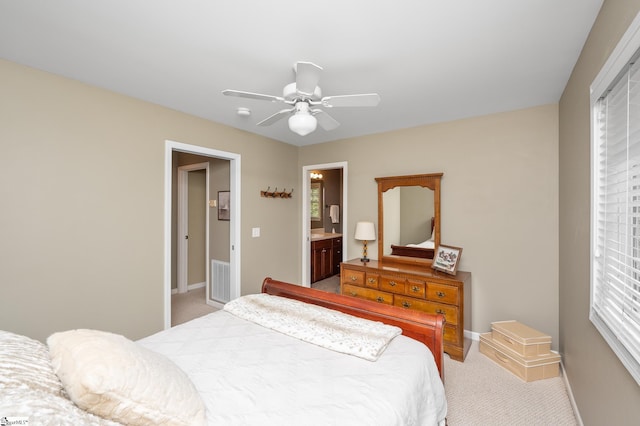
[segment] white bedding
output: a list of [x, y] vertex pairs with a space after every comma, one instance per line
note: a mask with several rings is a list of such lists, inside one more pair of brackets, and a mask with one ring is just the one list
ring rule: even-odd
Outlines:
[[233, 425], [368, 425], [444, 425], [446, 406], [444, 389], [431, 353], [423, 344], [401, 335], [394, 338], [380, 358], [375, 362], [340, 353], [301, 341], [237, 317], [225, 311], [219, 311], [137, 341], [140, 345], [163, 354], [172, 360], [187, 373], [200, 393], [207, 408], [206, 416], [208, 424]]
[[309, 343], [339, 352], [360, 357], [372, 361], [376, 361], [384, 351], [390, 342], [402, 332], [401, 328], [357, 317], [316, 305], [302, 302], [297, 300], [261, 293], [243, 296], [225, 304], [224, 310], [240, 318]]
[[433, 240], [429, 239], [418, 244], [407, 244], [407, 247], [420, 248], [435, 248], [435, 243]]

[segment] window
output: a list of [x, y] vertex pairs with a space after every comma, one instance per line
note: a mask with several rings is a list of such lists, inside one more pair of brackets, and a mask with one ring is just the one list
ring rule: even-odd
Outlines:
[[310, 211], [311, 221], [322, 221], [323, 186], [321, 182], [311, 182], [310, 205]]
[[635, 379], [640, 385], [640, 61], [638, 57], [640, 42], [640, 24], [638, 16], [613, 53], [592, 85], [592, 202], [591, 294], [590, 319]]

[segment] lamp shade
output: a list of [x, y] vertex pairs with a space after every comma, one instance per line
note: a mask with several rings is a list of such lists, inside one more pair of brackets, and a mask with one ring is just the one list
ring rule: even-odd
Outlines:
[[357, 222], [355, 233], [355, 239], [363, 241], [375, 241], [375, 228], [373, 222], [362, 221], [364, 222]]
[[296, 112], [289, 118], [288, 122], [290, 130], [302, 136], [304, 136], [316, 130], [317, 120], [311, 113], [309, 109], [309, 105], [305, 102], [298, 102], [296, 105]]

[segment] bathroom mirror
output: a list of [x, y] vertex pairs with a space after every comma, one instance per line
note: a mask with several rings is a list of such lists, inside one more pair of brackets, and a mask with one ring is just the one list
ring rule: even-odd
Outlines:
[[440, 228], [440, 186], [442, 173], [385, 177], [379, 177], [375, 179], [378, 185], [378, 259], [384, 262], [403, 263], [431, 265], [435, 248], [440, 244], [441, 237]]

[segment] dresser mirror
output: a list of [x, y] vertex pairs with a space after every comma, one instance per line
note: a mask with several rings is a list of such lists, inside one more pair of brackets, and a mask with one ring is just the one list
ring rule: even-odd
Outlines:
[[442, 173], [426, 174], [388, 177], [379, 177], [375, 179], [378, 185], [378, 260], [385, 262], [431, 265], [435, 248], [440, 244], [440, 186]]

